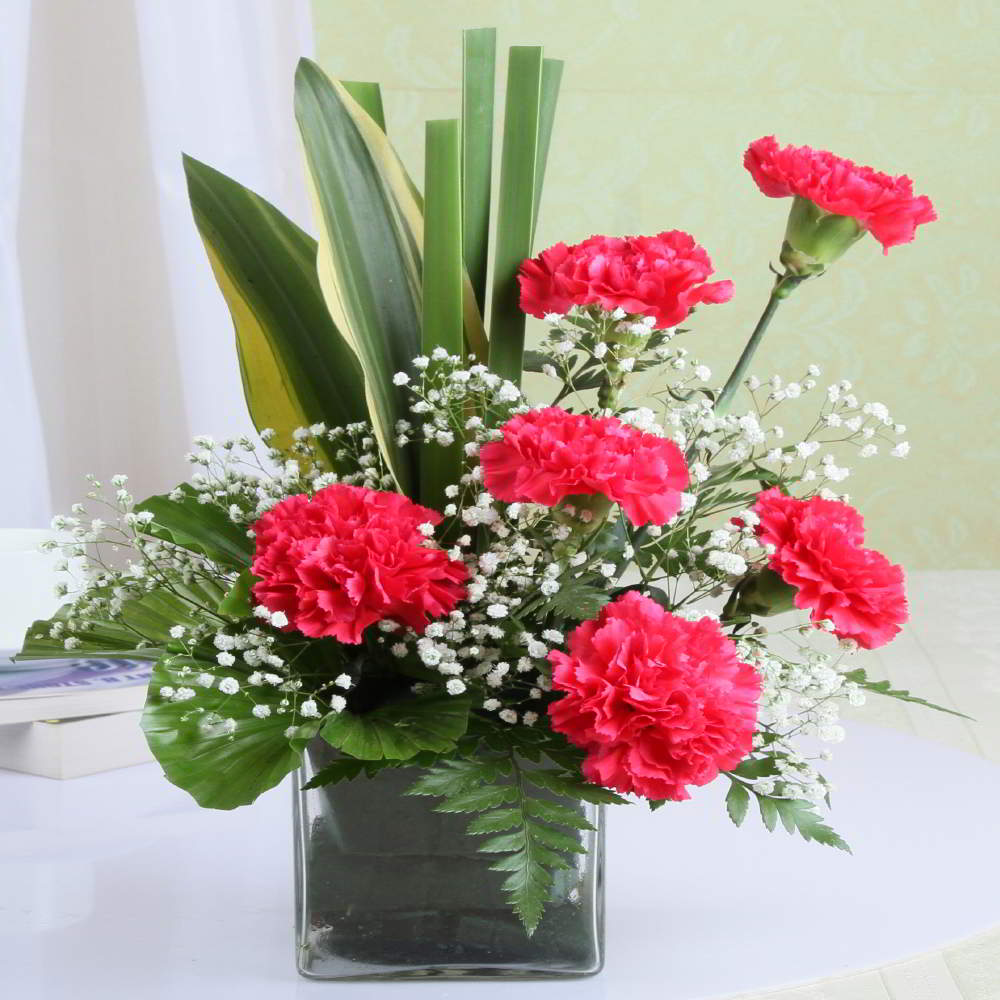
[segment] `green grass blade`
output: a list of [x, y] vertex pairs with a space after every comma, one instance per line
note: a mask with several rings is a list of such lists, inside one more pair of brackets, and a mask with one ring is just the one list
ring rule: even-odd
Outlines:
[[490, 332], [490, 368], [498, 374], [518, 384], [521, 378], [525, 317], [519, 306], [519, 291], [516, 275], [522, 261], [530, 256], [538, 142], [543, 60], [541, 47], [511, 47], [508, 71], [497, 227], [496, 234]]
[[553, 125], [564, 65], [561, 60], [544, 59], [543, 63], [540, 104], [538, 142], [534, 182], [534, 195], [532, 225], [532, 243], [534, 238], [550, 144]]
[[496, 28], [467, 29], [463, 34], [462, 127], [462, 188], [463, 252], [466, 266], [480, 313], [485, 310], [491, 190], [496, 46]]
[[348, 81], [341, 81], [344, 88], [379, 127], [382, 131], [386, 131], [385, 117], [380, 85], [374, 82]]
[[[428, 355], [438, 346], [452, 354], [463, 356], [463, 291], [461, 157], [459, 123], [457, 119], [427, 121], [426, 128], [425, 184], [424, 190], [423, 309], [422, 353]], [[458, 482], [461, 470], [461, 444], [457, 441], [451, 446], [427, 445], [421, 456], [421, 502], [439, 510], [445, 503], [444, 489], [447, 485]]]
[[[395, 422], [408, 416], [405, 397], [393, 383], [394, 373], [407, 370], [420, 348], [420, 243], [406, 213], [414, 214], [408, 189], [400, 179], [401, 167], [376, 125], [359, 108], [360, 120], [350, 109], [358, 105], [313, 62], [301, 59], [296, 74], [295, 106], [321, 229], [317, 265], [321, 286], [330, 312], [344, 323], [344, 332], [357, 354], [364, 372], [369, 410], [376, 437], [402, 492], [412, 496], [417, 486], [416, 455], [412, 448], [402, 448], [396, 444]], [[364, 126], [376, 135], [363, 134]]]

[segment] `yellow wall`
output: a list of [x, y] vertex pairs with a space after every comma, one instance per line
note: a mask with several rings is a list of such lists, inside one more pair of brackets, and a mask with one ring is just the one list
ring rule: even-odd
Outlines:
[[646, 233], [672, 228], [687, 229], [710, 251], [719, 277], [734, 278], [737, 292], [731, 304], [701, 309], [687, 345], [723, 379], [763, 304], [790, 202], [764, 199], [740, 165], [746, 142], [772, 131], [781, 141], [822, 147], [891, 173], [910, 173], [918, 192], [932, 196], [941, 220], [919, 230], [917, 240], [884, 256], [872, 238], [864, 239], [822, 279], [804, 286], [779, 314], [753, 368], [762, 377], [776, 370], [793, 377], [814, 360], [830, 378], [850, 377], [862, 398], [883, 401], [908, 428], [910, 458], [855, 460], [847, 488], [867, 517], [869, 542], [912, 569], [996, 566], [1000, 561], [1000, 535], [991, 516], [998, 499], [1000, 360], [996, 331], [1000, 294], [994, 234], [1000, 205], [997, 181], [998, 48], [1000, 5], [990, 0], [859, 0], [762, 5], [730, 0], [679, 3], [674, 0], [540, 0], [536, 2], [313, 0], [318, 59], [336, 77], [382, 82], [390, 135], [417, 181], [422, 177], [423, 121], [459, 115], [460, 28], [497, 25], [502, 53], [509, 44], [545, 44], [546, 54], [567, 60], [535, 247], [604, 234]]

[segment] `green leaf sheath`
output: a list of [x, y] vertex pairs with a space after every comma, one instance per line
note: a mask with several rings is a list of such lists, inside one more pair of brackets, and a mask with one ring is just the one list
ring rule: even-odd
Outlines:
[[[279, 446], [290, 447], [294, 428], [323, 421], [332, 426], [368, 419], [361, 369], [354, 354], [327, 310], [316, 273], [316, 242], [260, 196], [198, 160], [185, 155], [184, 166], [193, 215], [216, 279], [232, 315], [247, 407], [257, 429], [274, 428]], [[324, 449], [324, 458], [334, 468], [332, 444]]]
[[364, 760], [393, 759], [407, 759], [423, 751], [448, 752], [455, 750], [455, 743], [467, 730], [470, 701], [469, 697], [434, 694], [393, 702], [358, 716], [346, 710], [332, 717], [322, 728], [321, 735], [332, 746], [351, 756]]
[[344, 88], [383, 132], [386, 132], [386, 126], [382, 96], [379, 84], [374, 82], [349, 81], [343, 80], [342, 84]]
[[[269, 685], [251, 688], [242, 682], [240, 692], [227, 696], [215, 686], [207, 689], [196, 684], [192, 678], [201, 670], [218, 674], [221, 668], [213, 661], [202, 662], [185, 657], [162, 658], [154, 668], [141, 725], [148, 743], [170, 782], [189, 792], [201, 806], [226, 810], [248, 804], [299, 766], [301, 755], [284, 734], [289, 724], [289, 715], [278, 711], [278, 703], [285, 695]], [[191, 688], [195, 693], [190, 700], [172, 701], [158, 694], [163, 686]], [[254, 704], [269, 704], [273, 713], [263, 720], [250, 714]], [[240, 722], [231, 735], [225, 727], [225, 719], [237, 718]], [[245, 680], [238, 668], [222, 671]]]
[[539, 117], [538, 147], [535, 170], [531, 236], [533, 244], [539, 210], [555, 115], [564, 64], [561, 60], [545, 58], [543, 62]]
[[530, 255], [534, 213], [543, 63], [541, 47], [514, 46], [510, 49], [506, 94], [506, 102], [495, 248], [490, 333], [490, 368], [504, 378], [520, 385], [525, 326], [525, 316], [519, 305], [519, 289], [516, 275], [521, 262]]
[[412, 359], [420, 353], [421, 297], [420, 280], [422, 229], [418, 210], [398, 160], [378, 127], [341, 86], [330, 80], [314, 62], [302, 59], [296, 73], [295, 107], [321, 230], [316, 268], [327, 305], [359, 358], [364, 373], [369, 411], [377, 439], [402, 492], [416, 496], [417, 474], [415, 450], [396, 444], [395, 423], [409, 416], [405, 396], [393, 383], [394, 373], [409, 370]]
[[[458, 119], [426, 122], [424, 259], [423, 270], [423, 314], [422, 353], [429, 356], [435, 348], [442, 347], [450, 354], [462, 356], [464, 352], [463, 319], [463, 296], [464, 268], [462, 256], [461, 151]], [[421, 488], [420, 499], [423, 504], [439, 510], [446, 504], [445, 487], [458, 481], [461, 474], [462, 458], [461, 440], [456, 440], [451, 446], [427, 445], [422, 452], [420, 472]]]
[[463, 32], [462, 117], [461, 128], [462, 151], [461, 160], [462, 182], [462, 242], [465, 265], [480, 314], [485, 310], [488, 257], [492, 164], [496, 45], [496, 28], [469, 29]]
[[869, 679], [863, 668], [858, 668], [844, 674], [846, 681], [854, 683], [864, 689], [881, 695], [916, 704], [944, 713], [971, 720], [972, 717], [956, 710], [941, 706], [911, 694], [909, 691], [901, 689], [893, 689], [888, 680], [876, 681]]

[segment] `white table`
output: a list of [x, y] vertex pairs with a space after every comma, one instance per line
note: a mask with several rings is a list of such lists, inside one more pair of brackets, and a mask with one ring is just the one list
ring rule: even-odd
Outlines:
[[355, 1000], [402, 995], [430, 998], [646, 998], [688, 1000], [772, 988], [889, 963], [975, 934], [1000, 923], [1000, 867], [996, 860], [1000, 812], [1000, 767], [986, 760], [902, 733], [855, 723], [828, 772], [837, 784], [834, 823], [855, 849], [854, 857], [765, 830], [753, 815], [741, 831], [732, 827], [722, 810], [722, 786], [705, 788], [693, 801], [650, 813], [639, 805], [609, 810], [607, 965], [602, 975], [590, 980], [514, 984], [436, 981], [413, 984], [321, 984], [298, 979], [293, 967], [290, 793], [287, 782], [250, 808], [227, 813], [200, 810], [151, 764], [62, 783], [0, 771], [0, 971], [5, 995], [18, 1000], [201, 1000], [316, 997], [327, 991]]

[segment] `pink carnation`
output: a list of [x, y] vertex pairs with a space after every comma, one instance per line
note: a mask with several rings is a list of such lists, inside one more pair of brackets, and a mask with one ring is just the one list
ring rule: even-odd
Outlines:
[[710, 258], [688, 233], [675, 230], [648, 237], [643, 236], [619, 238], [594, 236], [574, 246], [558, 243], [521, 265], [518, 277], [521, 289], [520, 305], [524, 312], [539, 317], [552, 313], [566, 314], [573, 305], [597, 304], [609, 312], [620, 307], [628, 313], [654, 316], [658, 328], [673, 327], [685, 319], [693, 307], [701, 303], [721, 303], [730, 300], [733, 290], [731, 281], [706, 282], [713, 270]]
[[518, 414], [501, 427], [503, 438], [483, 446], [480, 453], [485, 485], [494, 496], [506, 502], [527, 501], [552, 507], [568, 496], [600, 494], [619, 504], [633, 524], [664, 524], [680, 510], [682, 493], [689, 481], [687, 465], [680, 449], [671, 441], [641, 431], [613, 417], [596, 418], [582, 414], [572, 414], [559, 407], [549, 407]]
[[810, 200], [826, 212], [853, 218], [882, 244], [885, 252], [892, 246], [912, 241], [917, 226], [936, 220], [937, 216], [930, 199], [925, 196], [914, 196], [912, 182], [906, 175], [894, 177], [824, 151], [792, 146], [779, 147], [774, 136], [766, 136], [751, 143], [744, 156], [744, 164], [763, 193], [770, 197], [798, 196]]
[[287, 497], [255, 522], [255, 552], [251, 568], [258, 581], [253, 588], [254, 598], [272, 612], [285, 612], [290, 626], [310, 637], [332, 636], [345, 643], [361, 643], [363, 629], [382, 618], [401, 621], [420, 633], [429, 621], [452, 610], [465, 593], [466, 567], [439, 549], [428, 545], [417, 525], [440, 522], [441, 514], [413, 503], [402, 495], [335, 483], [319, 491], [311, 498], [303, 494]]
[[753, 668], [739, 659], [735, 645], [712, 619], [689, 621], [669, 613], [652, 600], [631, 591], [605, 607], [597, 618], [583, 623], [569, 635], [569, 653], [551, 651], [554, 689], [566, 694], [548, 707], [552, 727], [587, 752], [582, 771], [588, 780], [625, 793], [634, 792], [652, 799], [687, 799], [689, 785], [705, 785], [722, 771], [734, 768], [750, 752], [761, 682]]
[[768, 565], [788, 584], [798, 589], [794, 599], [796, 606], [809, 611], [812, 622], [831, 619], [837, 636], [853, 639], [869, 650], [883, 645], [895, 637], [908, 617], [902, 568], [877, 551], [863, 547], [863, 523], [860, 514], [849, 504], [815, 498], [805, 500], [789, 497], [774, 488], [759, 494], [754, 509], [760, 519], [755, 531], [762, 542], [776, 546]]

